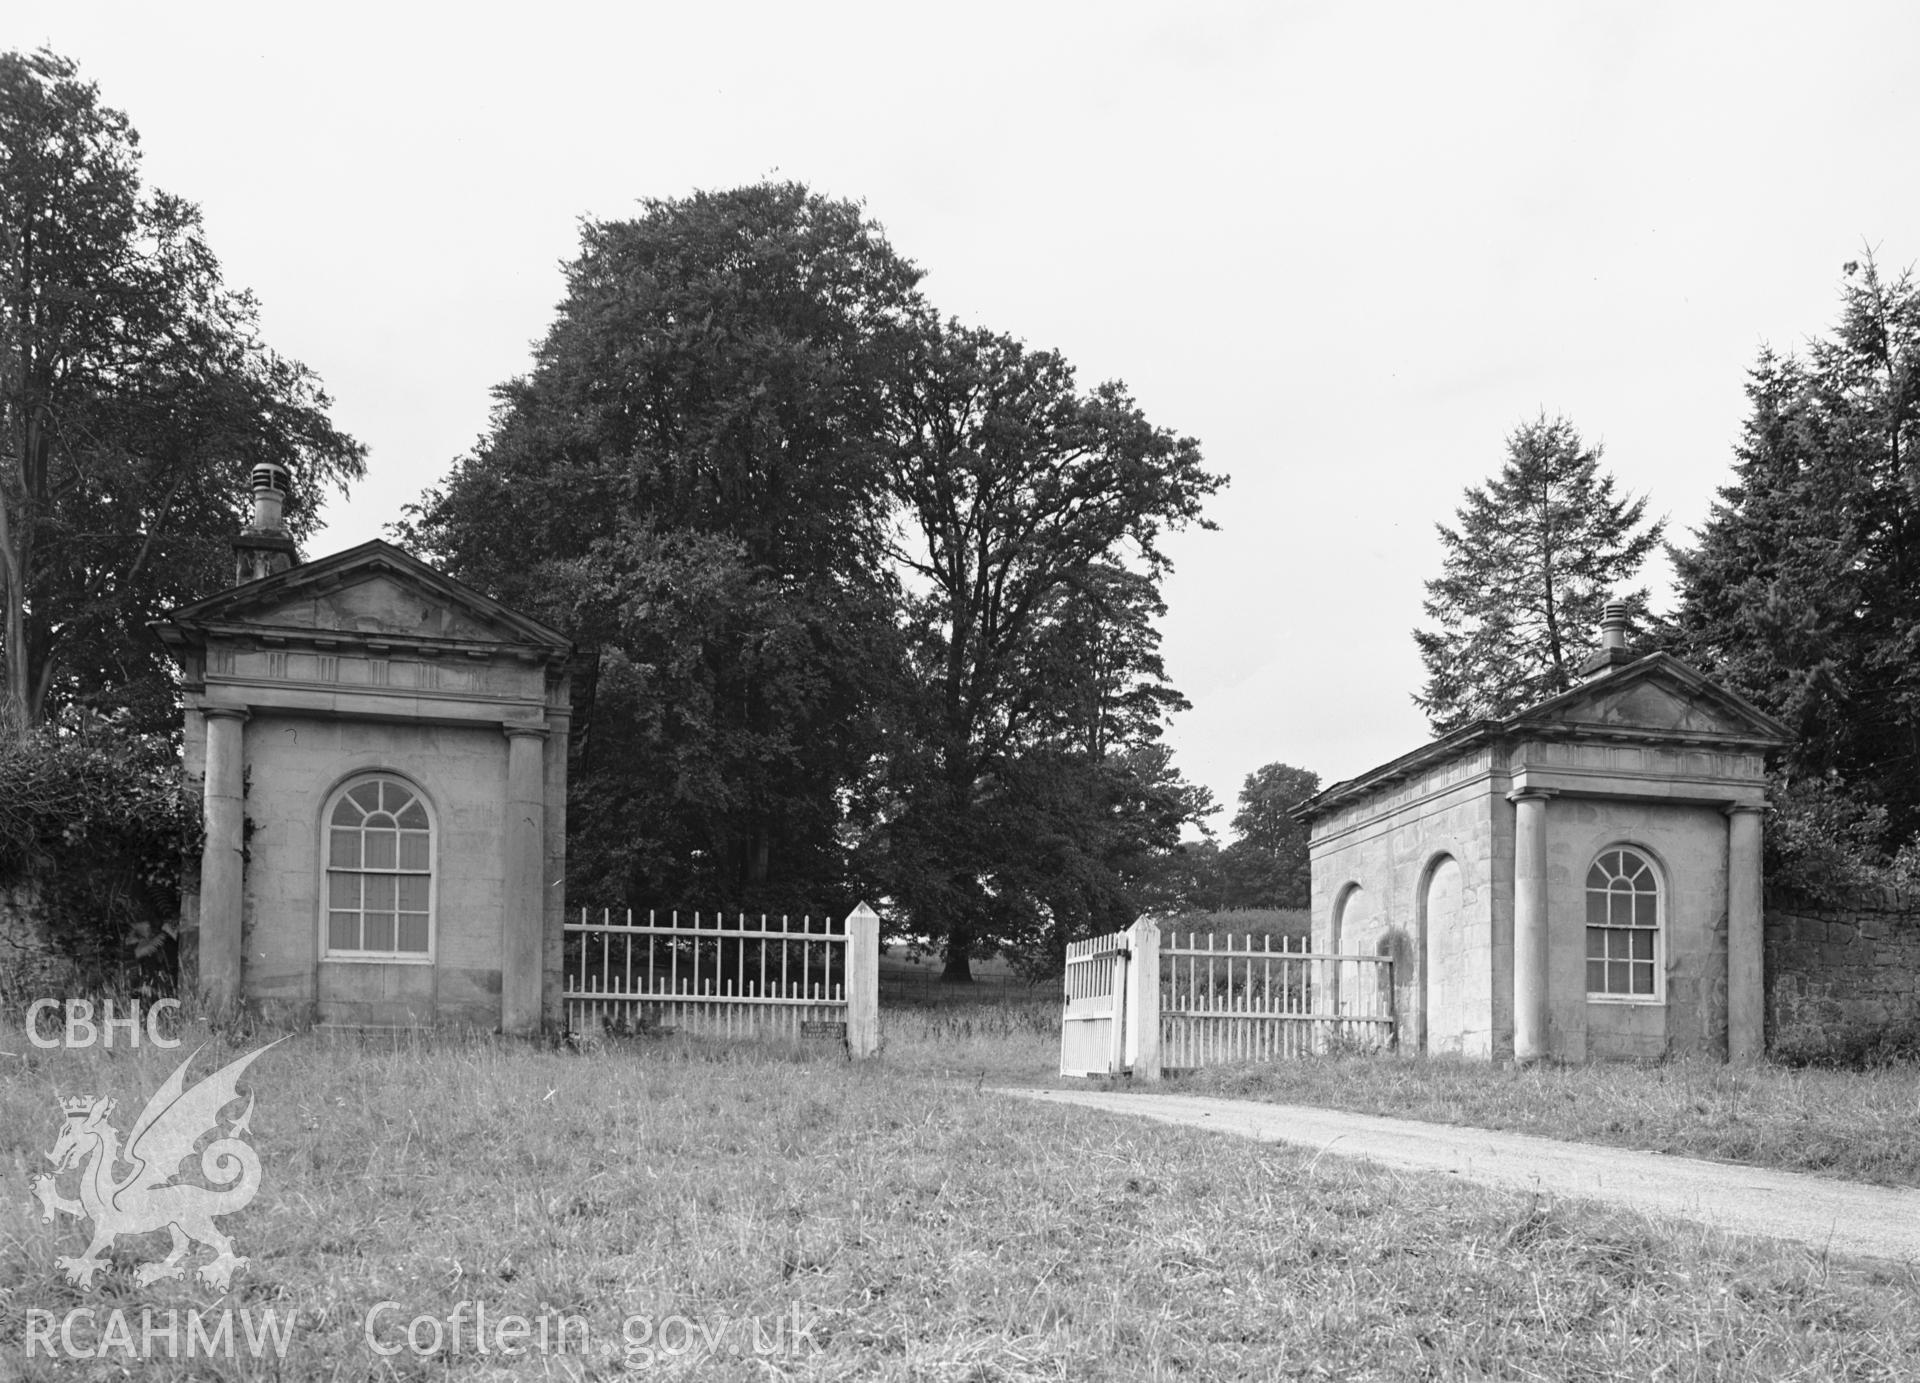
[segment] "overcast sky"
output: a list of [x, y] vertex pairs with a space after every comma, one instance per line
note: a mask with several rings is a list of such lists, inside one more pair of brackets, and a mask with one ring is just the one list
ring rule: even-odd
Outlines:
[[142, 132], [148, 181], [198, 202], [229, 281], [259, 293], [268, 342], [319, 371], [336, 399], [335, 421], [370, 446], [369, 473], [314, 552], [374, 538], [484, 430], [492, 385], [522, 371], [553, 313], [581, 218], [630, 215], [638, 200], [777, 177], [864, 202], [944, 311], [1065, 353], [1086, 382], [1123, 378], [1154, 422], [1200, 438], [1209, 465], [1232, 479], [1210, 510], [1220, 530], [1176, 539], [1164, 634], [1170, 676], [1194, 703], [1170, 733], [1182, 768], [1230, 808], [1245, 773], [1275, 759], [1345, 778], [1424, 742], [1412, 629], [1441, 554], [1432, 528], [1500, 464], [1504, 436], [1539, 410], [1567, 414], [1683, 541], [1727, 478], [1747, 371], [1763, 343], [1792, 350], [1836, 320], [1841, 265], [1871, 247], [1891, 270], [1920, 258], [1920, 7], [1910, 4], [886, 5], [139, 5], [14, 2], [0, 22], [4, 45], [70, 55]]

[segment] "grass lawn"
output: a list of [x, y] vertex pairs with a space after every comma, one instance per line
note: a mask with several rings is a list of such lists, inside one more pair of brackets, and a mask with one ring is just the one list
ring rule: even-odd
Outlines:
[[1729, 1066], [1715, 1062], [1516, 1067], [1441, 1058], [1382, 1055], [1327, 1057], [1207, 1069], [1169, 1081], [1161, 1088], [1281, 1103], [1293, 1103], [1504, 1130], [1754, 1164], [1886, 1184], [1920, 1186], [1920, 1067], [1908, 1066], [1865, 1072]]
[[[1055, 1032], [1000, 1005], [885, 1015], [886, 1054], [856, 1067], [828, 1051], [638, 1039], [591, 1044], [584, 1054], [480, 1037], [349, 1039], [300, 1033], [268, 1052], [248, 1072], [263, 1179], [257, 1200], [224, 1223], [249, 1262], [224, 1302], [190, 1281], [135, 1288], [130, 1269], [166, 1249], [164, 1234], [120, 1242], [91, 1294], [66, 1285], [53, 1261], [84, 1246], [80, 1221], [43, 1225], [26, 1187], [60, 1128], [59, 1097], [81, 1091], [113, 1093], [121, 1132], [197, 1038], [178, 1051], [24, 1051], [16, 1015], [1, 1030], [0, 1193], [0, 1377], [184, 1379], [801, 1378], [988, 1380], [1115, 1378], [1906, 1378], [1920, 1353], [1920, 1281], [1910, 1270], [1849, 1264], [1623, 1214], [1386, 1173], [1283, 1148], [991, 1096], [980, 1082], [1050, 1073]], [[28, 1314], [209, 1308], [293, 1313], [286, 1359], [28, 1359]], [[547, 1353], [476, 1352], [475, 1311], [552, 1322]], [[257, 1037], [202, 1052], [195, 1077], [263, 1041]]]

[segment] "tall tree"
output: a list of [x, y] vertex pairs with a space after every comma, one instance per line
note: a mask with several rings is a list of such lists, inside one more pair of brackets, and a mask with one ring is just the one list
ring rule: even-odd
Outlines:
[[1840, 321], [1830, 337], [1812, 342], [1803, 357], [1763, 351], [1747, 383], [1752, 408], [1736, 453], [1733, 481], [1725, 486], [1691, 550], [1673, 550], [1681, 597], [1674, 621], [1680, 652], [1792, 726], [1796, 739], [1782, 759], [1784, 803], [1876, 824], [1874, 846], [1891, 850], [1920, 832], [1920, 496], [1920, 288], [1908, 272], [1887, 280], [1870, 257], [1845, 265]]
[[917, 274], [858, 208], [788, 182], [648, 202], [637, 219], [587, 223], [559, 312], [528, 376], [503, 384], [490, 433], [416, 509], [403, 532], [458, 575], [566, 629], [599, 659], [575, 782], [573, 892], [612, 903], [695, 902], [797, 910], [845, 903], [845, 785], [863, 769], [895, 675], [894, 591], [883, 553], [884, 384], [896, 334], [909, 317]]
[[[1036, 835], [1018, 808], [1032, 797], [1017, 787], [1036, 767], [1069, 752], [1092, 773], [1113, 750], [1148, 746], [1177, 695], [1165, 687], [1151, 622], [1168, 562], [1158, 540], [1190, 522], [1209, 527], [1200, 506], [1224, 482], [1204, 469], [1197, 442], [1153, 426], [1117, 382], [1082, 393], [1066, 360], [996, 334], [926, 317], [900, 371], [893, 401], [890, 490], [900, 518], [892, 555], [907, 575], [907, 624], [920, 694], [909, 774], [889, 827], [892, 887], [915, 929], [944, 943], [948, 978], [965, 980], [976, 951], [1027, 941], [1054, 921], [1060, 904], [1030, 882]], [[1098, 794], [1081, 794], [1092, 814], [1107, 810]]]
[[1271, 763], [1247, 775], [1239, 796], [1239, 808], [1231, 823], [1237, 838], [1222, 852], [1221, 865], [1226, 877], [1228, 906], [1244, 908], [1303, 908], [1309, 906], [1310, 874], [1307, 825], [1292, 818], [1291, 811], [1320, 789], [1319, 774], [1282, 763]]
[[1625, 590], [1661, 539], [1665, 521], [1645, 522], [1646, 500], [1617, 493], [1613, 477], [1600, 470], [1601, 448], [1585, 446], [1570, 421], [1543, 414], [1510, 434], [1504, 468], [1485, 485], [1468, 489], [1455, 526], [1437, 525], [1444, 552], [1442, 576], [1427, 582], [1424, 612], [1438, 627], [1413, 633], [1428, 676], [1423, 690], [1412, 699], [1426, 713], [1437, 736], [1480, 718], [1502, 716], [1573, 686], [1583, 654], [1595, 644], [1603, 606], [1610, 599], [1624, 599], [1633, 614], [1645, 617], [1645, 588]]
[[[73, 707], [119, 708], [152, 725], [171, 720], [171, 677], [143, 626], [164, 609], [225, 583], [226, 538], [240, 526], [246, 470], [264, 460], [290, 466], [310, 496], [363, 474], [363, 449], [327, 420], [328, 398], [311, 372], [260, 343], [255, 300], [224, 285], [193, 205], [140, 185], [138, 137], [124, 113], [105, 107], [69, 60], [42, 52], [0, 54], [0, 724], [17, 736]], [[297, 537], [317, 523], [317, 505], [307, 503], [290, 517]]]
[[916, 294], [917, 274], [857, 207], [781, 183], [650, 203], [636, 220], [588, 224], [559, 313], [527, 377], [503, 385], [490, 433], [415, 510], [402, 532], [464, 578], [559, 625], [597, 654], [575, 771], [569, 864], [573, 892], [618, 903], [831, 909], [874, 890], [900, 928], [948, 942], [962, 974], [977, 942], [1040, 964], [1063, 937], [1116, 919], [1205, 796], [1181, 781], [1155, 739], [1177, 698], [1158, 659], [1160, 533], [1191, 520], [1217, 480], [1200, 469], [1195, 444], [1150, 427], [1118, 385], [1080, 393], [1063, 361], [987, 334], [942, 326]]

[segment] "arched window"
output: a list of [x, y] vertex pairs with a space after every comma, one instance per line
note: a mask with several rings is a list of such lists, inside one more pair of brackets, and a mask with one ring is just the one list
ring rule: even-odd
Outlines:
[[410, 784], [387, 775], [372, 775], [349, 782], [330, 801], [327, 813], [326, 952], [329, 957], [353, 958], [426, 959], [432, 954], [433, 851], [432, 824], [425, 802]]
[[1589, 869], [1586, 886], [1587, 922], [1586, 969], [1588, 995], [1594, 997], [1658, 1001], [1662, 992], [1660, 892], [1658, 875], [1650, 859], [1629, 847], [1613, 847], [1601, 853]]

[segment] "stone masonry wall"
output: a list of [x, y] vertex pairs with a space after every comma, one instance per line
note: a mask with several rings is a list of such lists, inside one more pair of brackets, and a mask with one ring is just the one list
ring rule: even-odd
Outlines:
[[49, 939], [37, 890], [29, 882], [0, 887], [0, 1000], [22, 1001], [62, 994], [73, 977], [73, 966], [59, 955]]
[[1920, 1011], [1920, 899], [1891, 889], [1868, 889], [1837, 905], [1823, 905], [1769, 891], [1765, 913], [1765, 950], [1768, 1030], [1775, 1033], [1783, 1018], [1812, 1018], [1830, 1021], [1885, 1023]]
[[[1496, 809], [1499, 769], [1485, 749], [1431, 766], [1419, 775], [1315, 823], [1312, 861], [1312, 920], [1315, 949], [1394, 956], [1395, 1014], [1427, 1049], [1484, 1058], [1499, 1056], [1511, 1039], [1511, 812]], [[1435, 878], [1454, 891], [1437, 910], [1445, 925], [1427, 938], [1427, 958], [1440, 978], [1430, 1010], [1414, 961]]]

